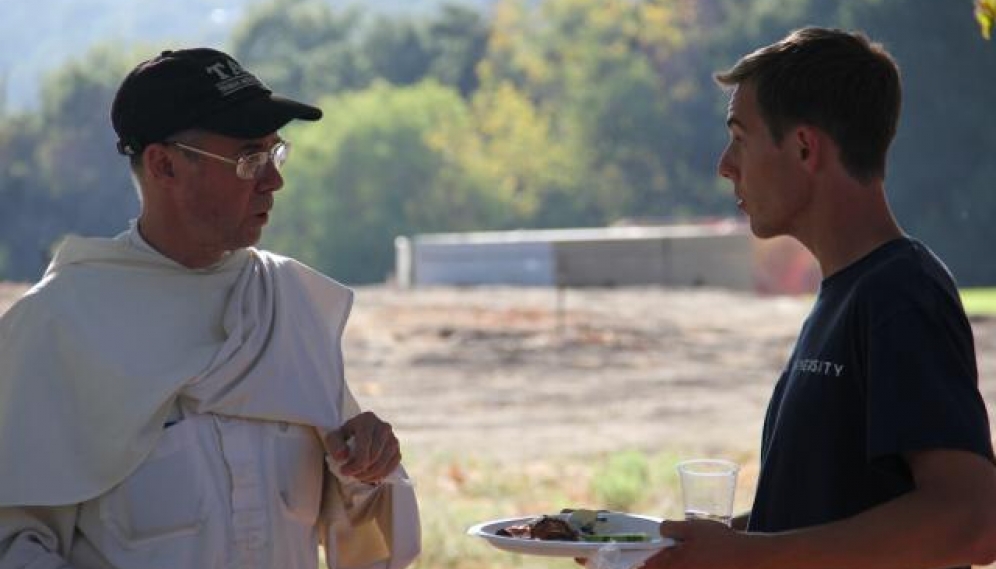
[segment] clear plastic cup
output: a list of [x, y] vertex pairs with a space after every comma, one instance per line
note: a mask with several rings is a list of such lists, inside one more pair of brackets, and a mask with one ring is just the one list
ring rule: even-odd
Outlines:
[[678, 463], [677, 468], [680, 478], [684, 511], [686, 520], [704, 520], [715, 521], [730, 526], [732, 517], [737, 476], [740, 466], [731, 461], [718, 459], [694, 459]]

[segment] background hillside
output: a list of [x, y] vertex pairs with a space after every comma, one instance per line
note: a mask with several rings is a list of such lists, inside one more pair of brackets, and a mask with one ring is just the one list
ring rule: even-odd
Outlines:
[[[72, 58], [79, 57], [96, 44], [108, 42], [128, 46], [178, 40], [193, 44], [224, 47], [234, 27], [250, 8], [265, 0], [170, 0], [166, 2], [154, 2], [146, 0], [0, 0], [0, 84], [6, 83], [6, 89], [0, 89], [0, 101], [5, 100], [8, 108], [18, 110], [37, 108], [41, 77]], [[432, 11], [439, 6], [441, 0], [328, 0], [329, 5], [339, 7], [360, 6], [373, 13], [415, 15]], [[455, 2], [475, 6], [486, 6], [490, 0], [455, 0]]]
[[886, 189], [902, 226], [938, 251], [962, 285], [996, 285], [996, 263], [985, 262], [996, 239], [996, 169], [992, 101], [996, 99], [996, 43], [984, 40], [973, 14], [974, 0], [927, 2], [919, 0], [482, 0], [458, 2], [330, 2], [326, 0], [186, 0], [166, 3], [0, 0], [0, 62], [10, 80], [36, 72], [43, 77], [29, 106], [0, 105], [0, 279], [30, 281], [39, 278], [56, 243], [67, 234], [114, 235], [138, 212], [137, 198], [106, 117], [114, 92], [128, 69], [160, 49], [180, 43], [203, 43], [223, 47], [277, 91], [317, 103], [327, 112], [322, 122], [289, 126], [283, 133], [295, 146], [263, 243], [351, 284], [384, 282], [392, 273], [395, 237], [429, 232], [605, 226], [629, 218], [682, 221], [738, 215], [728, 183], [716, 176], [716, 159], [728, 140], [724, 125], [727, 97], [711, 77], [746, 53], [806, 24], [862, 30], [888, 48], [901, 66], [904, 83], [903, 117], [890, 156]]

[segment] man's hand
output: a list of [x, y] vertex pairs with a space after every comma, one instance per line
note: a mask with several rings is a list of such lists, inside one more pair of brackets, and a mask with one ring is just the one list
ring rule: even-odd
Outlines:
[[323, 440], [327, 452], [338, 465], [341, 473], [367, 483], [377, 483], [389, 474], [400, 464], [401, 456], [399, 443], [390, 424], [381, 420], [373, 412], [365, 411], [346, 421], [338, 430], [327, 433]]
[[660, 527], [660, 534], [664, 537], [673, 539], [678, 542], [675, 546], [665, 548], [646, 560], [642, 567], [646, 569], [728, 569], [732, 567], [747, 567], [748, 537], [717, 522], [697, 520], [698, 521], [663, 521]]

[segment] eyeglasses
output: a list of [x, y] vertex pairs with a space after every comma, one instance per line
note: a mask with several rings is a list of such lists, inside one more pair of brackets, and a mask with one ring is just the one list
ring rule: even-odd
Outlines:
[[280, 141], [273, 145], [269, 150], [241, 155], [236, 159], [230, 158], [216, 154], [180, 142], [172, 141], [168, 143], [193, 153], [216, 159], [236, 166], [236, 174], [238, 178], [245, 180], [254, 180], [261, 177], [268, 162], [272, 162], [279, 171], [287, 159], [290, 148], [290, 143], [286, 141]]

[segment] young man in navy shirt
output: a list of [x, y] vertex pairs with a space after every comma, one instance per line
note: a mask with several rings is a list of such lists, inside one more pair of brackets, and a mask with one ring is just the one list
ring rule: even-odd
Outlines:
[[719, 83], [732, 88], [727, 123], [731, 139], [720, 160], [718, 172], [732, 182], [737, 202], [758, 238], [789, 235], [803, 243], [818, 260], [823, 276], [818, 297], [776, 386], [765, 420], [757, 494], [750, 514], [736, 520], [733, 529], [711, 521], [664, 521], [660, 533], [680, 542], [648, 559], [645, 568], [921, 569], [991, 564], [996, 558], [996, 474], [987, 411], [979, 392], [972, 333], [954, 281], [944, 265], [924, 244], [904, 234], [888, 207], [884, 186], [886, 155], [898, 123], [901, 95], [898, 67], [886, 51], [860, 34], [806, 27], [741, 59], [732, 69], [716, 76]]

